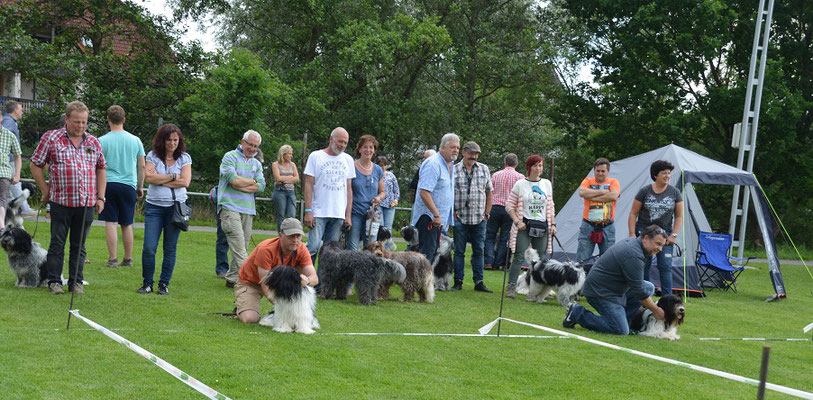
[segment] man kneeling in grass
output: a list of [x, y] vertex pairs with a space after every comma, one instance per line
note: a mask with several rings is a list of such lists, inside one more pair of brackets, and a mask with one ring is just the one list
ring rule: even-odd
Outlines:
[[302, 286], [317, 286], [318, 278], [309, 253], [305, 245], [301, 240], [304, 233], [300, 221], [294, 218], [287, 218], [280, 224], [278, 237], [262, 241], [258, 244], [239, 269], [239, 279], [236, 283], [234, 289], [236, 312], [241, 322], [246, 323], [257, 323], [260, 319], [260, 302], [262, 297], [267, 298], [273, 305], [270, 290], [264, 282], [266, 276], [271, 269], [284, 265], [290, 266], [296, 269], [300, 274]]
[[652, 311], [654, 317], [664, 321], [664, 311], [654, 303], [651, 297], [654, 292], [654, 285], [642, 279], [644, 268], [650, 268], [652, 257], [662, 250], [667, 238], [667, 232], [656, 225], [646, 227], [639, 238], [628, 238], [615, 244], [604, 253], [592, 268], [587, 276], [582, 292], [590, 305], [601, 315], [596, 315], [575, 303], [569, 304], [563, 324], [564, 328], [572, 328], [577, 324], [594, 331], [624, 335], [629, 334], [629, 320], [642, 305]]

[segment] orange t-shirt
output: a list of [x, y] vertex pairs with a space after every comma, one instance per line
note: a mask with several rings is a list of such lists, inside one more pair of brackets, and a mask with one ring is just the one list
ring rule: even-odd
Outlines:
[[[614, 220], [614, 216], [616, 201], [608, 202], [598, 202], [585, 199], [584, 204], [583, 219], [593, 222], [601, 222]], [[620, 193], [620, 184], [615, 178], [608, 178], [601, 184], [597, 183], [594, 177], [588, 177], [583, 180], [580, 187], [591, 189], [608, 189], [611, 191], [616, 191]]]
[[280, 240], [278, 237], [265, 240], [259, 243], [244, 262], [239, 271], [239, 278], [242, 282], [250, 284], [260, 284], [259, 274], [257, 268], [268, 270], [281, 265], [288, 265], [293, 267], [302, 273], [303, 268], [312, 265], [310, 254], [305, 244], [301, 242], [293, 259], [291, 255], [286, 256], [285, 261], [281, 260], [282, 255], [280, 249]]

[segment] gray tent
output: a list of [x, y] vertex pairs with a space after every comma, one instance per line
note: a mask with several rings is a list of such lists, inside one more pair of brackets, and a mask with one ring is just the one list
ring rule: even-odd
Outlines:
[[[628, 236], [627, 220], [635, 195], [641, 187], [652, 183], [649, 173], [650, 164], [657, 160], [667, 160], [675, 166], [670, 183], [683, 191], [684, 225], [678, 234], [677, 243], [684, 251], [684, 257], [674, 257], [674, 269], [680, 269], [679, 275], [683, 276], [684, 260], [687, 267], [687, 277], [697, 275], [694, 263], [699, 231], [712, 232], [693, 187], [694, 184], [740, 185], [749, 187], [753, 200], [753, 205], [764, 243], [769, 264], [770, 276], [778, 297], [785, 297], [785, 290], [773, 237], [773, 227], [767, 201], [753, 174], [700, 155], [673, 144], [652, 151], [611, 163], [609, 177], [617, 179], [621, 186], [621, 194], [616, 205], [615, 217], [616, 241]], [[566, 252], [575, 254], [578, 244], [578, 233], [583, 211], [583, 199], [579, 197], [577, 188], [556, 217], [559, 238]], [[560, 250], [556, 244], [554, 251]], [[594, 175], [591, 168], [589, 176]]]

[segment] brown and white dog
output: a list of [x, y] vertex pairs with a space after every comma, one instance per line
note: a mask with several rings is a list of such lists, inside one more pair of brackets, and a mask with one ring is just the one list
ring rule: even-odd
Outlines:
[[389, 279], [385, 279], [379, 287], [378, 295], [378, 299], [385, 300], [389, 298], [389, 289], [394, 284], [398, 284], [404, 293], [403, 301], [409, 302], [414, 299], [414, 293], [418, 294], [420, 302], [425, 302], [432, 303], [435, 295], [434, 282], [434, 277], [431, 265], [424, 255], [415, 251], [393, 252], [388, 251], [382, 242], [374, 242], [365, 246], [365, 250], [370, 252], [380, 257], [391, 259], [403, 265], [406, 272], [406, 277], [401, 284]]

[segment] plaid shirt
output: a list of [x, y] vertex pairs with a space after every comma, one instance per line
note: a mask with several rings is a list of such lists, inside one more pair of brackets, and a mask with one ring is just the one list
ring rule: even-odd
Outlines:
[[[21, 154], [20, 144], [13, 132], [4, 128], [0, 128], [0, 154], [12, 154], [12, 161], [14, 156]], [[5, 157], [0, 157], [0, 178], [6, 178], [11, 179], [14, 174], [14, 168], [9, 159]]]
[[91, 207], [95, 205], [97, 199], [96, 182], [96, 170], [107, 168], [100, 143], [96, 138], [88, 133], [83, 133], [83, 139], [78, 147], [74, 146], [69, 137], [68, 131], [64, 128], [46, 132], [42, 137], [31, 158], [31, 163], [40, 167], [49, 164], [50, 190], [50, 200], [55, 203], [67, 207]]
[[487, 166], [478, 162], [474, 163], [471, 174], [469, 174], [463, 162], [455, 164], [455, 183], [454, 206], [455, 215], [463, 224], [472, 225], [477, 224], [482, 221], [485, 214], [486, 196], [486, 191], [493, 191], [489, 170]]
[[511, 191], [515, 183], [520, 180], [525, 178], [523, 174], [517, 172], [514, 167], [507, 166], [502, 170], [493, 173], [492, 180], [494, 188], [493, 201], [493, 205], [505, 206]]

